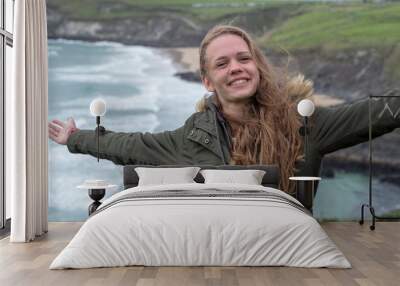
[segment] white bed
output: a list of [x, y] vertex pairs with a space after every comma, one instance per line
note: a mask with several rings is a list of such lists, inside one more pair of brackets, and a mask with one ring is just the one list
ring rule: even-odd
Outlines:
[[[313, 217], [292, 197], [276, 189], [253, 185], [225, 184], [204, 184], [193, 183], [135, 187], [116, 194], [105, 201], [94, 215], [87, 220], [72, 240], [50, 265], [50, 269], [105, 267], [136, 265], [157, 266], [276, 266], [350, 268], [350, 264]], [[174, 196], [164, 196], [171, 192]], [[191, 197], [191, 193], [201, 194]]]

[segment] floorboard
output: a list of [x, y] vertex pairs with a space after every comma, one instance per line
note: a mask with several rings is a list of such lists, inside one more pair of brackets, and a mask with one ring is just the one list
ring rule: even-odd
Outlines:
[[316, 269], [280, 267], [127, 267], [73, 270], [48, 270], [49, 265], [52, 261], [71, 239], [83, 223], [71, 223], [51, 222], [49, 226], [49, 232], [31, 243], [9, 243], [9, 238], [0, 239], [0, 285], [5, 286], [29, 285], [34, 286], [56, 285], [61, 286], [85, 285], [106, 285], [167, 286], [193, 285], [204, 286], [216, 285], [239, 286], [291, 285], [308, 286], [325, 285], [398, 286], [398, 277], [400, 273], [400, 222], [378, 222], [375, 231], [370, 231], [368, 224], [361, 226], [355, 222], [330, 222], [321, 224], [330, 237], [343, 252], [352, 264], [353, 269]]

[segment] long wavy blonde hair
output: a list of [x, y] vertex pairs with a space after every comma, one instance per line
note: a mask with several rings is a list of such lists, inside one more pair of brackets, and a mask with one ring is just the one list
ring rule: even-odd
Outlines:
[[[245, 31], [237, 27], [224, 25], [212, 28], [205, 36], [200, 47], [200, 71], [202, 78], [207, 77], [207, 46], [216, 38], [225, 34], [232, 34], [241, 37], [247, 44], [260, 74], [259, 86], [244, 114], [244, 119], [238, 120], [223, 114], [229, 123], [239, 127], [234, 130], [234, 138], [231, 153], [231, 164], [243, 165], [258, 164], [277, 164], [280, 169], [280, 188], [286, 192], [290, 192], [294, 189], [289, 183], [288, 178], [294, 174], [296, 160], [302, 157], [302, 139], [298, 132], [302, 122], [296, 110], [297, 99], [289, 96], [288, 76], [278, 76], [278, 74], [252, 39]], [[219, 103], [220, 111], [224, 112]]]

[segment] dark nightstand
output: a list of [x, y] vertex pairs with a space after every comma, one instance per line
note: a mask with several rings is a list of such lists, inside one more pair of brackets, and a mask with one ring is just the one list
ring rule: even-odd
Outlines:
[[312, 207], [313, 209], [313, 202], [316, 190], [316, 183], [321, 180], [321, 177], [300, 176], [298, 177], [290, 177], [289, 180], [294, 181], [295, 181], [296, 185], [296, 199], [300, 201], [311, 213], [313, 212]]
[[86, 180], [83, 185], [77, 186], [77, 188], [82, 189], [87, 189], [89, 197], [94, 201], [93, 203], [89, 205], [88, 210], [89, 217], [93, 212], [97, 211], [96, 210], [101, 204], [100, 200], [105, 196], [106, 189], [111, 188], [117, 187], [117, 185], [111, 185], [106, 182], [107, 181], [101, 180]]

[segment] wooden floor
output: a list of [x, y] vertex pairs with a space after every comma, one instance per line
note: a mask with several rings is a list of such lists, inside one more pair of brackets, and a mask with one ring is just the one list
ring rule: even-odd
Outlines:
[[313, 269], [282, 267], [129, 267], [74, 270], [48, 270], [49, 264], [68, 242], [80, 227], [82, 223], [50, 223], [48, 234], [32, 243], [10, 244], [8, 237], [0, 241], [0, 286], [35, 285], [66, 285], [70, 286], [81, 285], [165, 285], [169, 286], [188, 285], [253, 285], [257, 286], [266, 285], [380, 285], [388, 286], [393, 285], [400, 285], [400, 222], [378, 222], [376, 231], [370, 231], [368, 225], [361, 226], [354, 222], [341, 222], [339, 223], [322, 223], [323, 227], [331, 238], [344, 253], [354, 267], [348, 270], [338, 269]]

